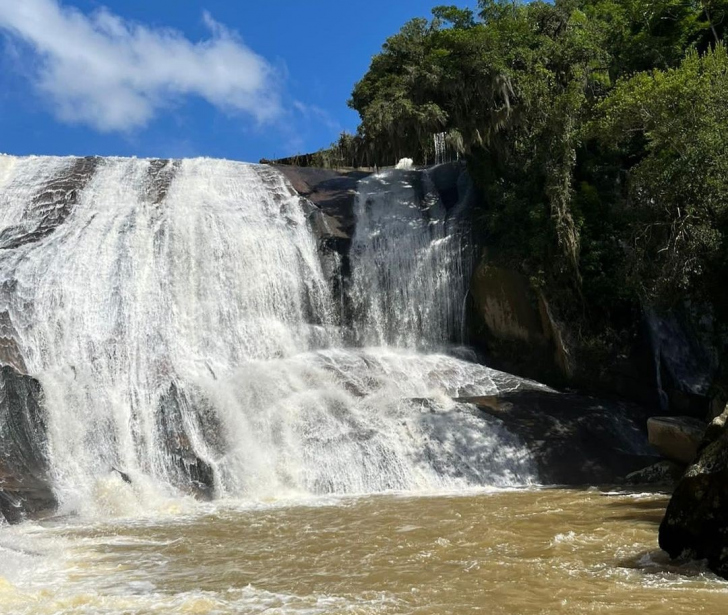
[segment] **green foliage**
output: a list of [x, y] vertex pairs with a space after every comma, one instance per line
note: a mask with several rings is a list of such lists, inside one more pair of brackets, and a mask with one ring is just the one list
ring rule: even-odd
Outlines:
[[644, 145], [641, 160], [631, 168], [629, 189], [634, 277], [646, 294], [678, 295], [719, 288], [721, 279], [725, 283], [728, 263], [728, 54], [722, 44], [702, 56], [692, 50], [678, 68], [650, 73], [642, 73], [620, 83], [599, 106], [594, 129], [607, 144], [619, 146], [638, 138]]

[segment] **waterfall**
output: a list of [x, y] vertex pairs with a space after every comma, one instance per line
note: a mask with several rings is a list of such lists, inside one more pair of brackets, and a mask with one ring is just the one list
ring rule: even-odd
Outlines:
[[390, 345], [409, 348], [438, 348], [461, 339], [464, 300], [469, 272], [469, 262], [464, 245], [465, 235], [458, 205], [449, 213], [441, 200], [427, 172], [391, 170], [361, 180], [355, 205], [356, 225], [350, 256], [352, 271], [351, 297], [354, 313], [356, 337], [361, 344], [375, 346]]
[[435, 155], [435, 164], [443, 164], [446, 160], [447, 146], [446, 137], [446, 133], [442, 132], [440, 133], [436, 133], [433, 135]]
[[265, 498], [289, 494], [354, 493], [519, 484], [533, 480], [533, 466], [522, 445], [497, 422], [450, 400], [460, 395], [490, 395], [531, 384], [442, 354], [419, 354], [415, 349], [443, 347], [459, 329], [466, 279], [456, 222], [446, 210], [426, 176], [413, 171], [389, 172], [363, 180], [356, 205], [357, 228], [352, 247], [351, 299], [357, 316], [352, 324], [360, 347], [346, 347], [339, 325], [339, 312], [322, 266], [303, 201], [279, 172], [270, 167], [207, 159], [175, 161], [108, 158], [2, 157], [0, 170], [0, 361], [36, 378], [43, 387], [50, 478], [62, 512], [97, 513], [99, 486], [113, 481], [114, 489], [132, 489], [121, 477], [159, 493], [195, 492], [208, 497]]

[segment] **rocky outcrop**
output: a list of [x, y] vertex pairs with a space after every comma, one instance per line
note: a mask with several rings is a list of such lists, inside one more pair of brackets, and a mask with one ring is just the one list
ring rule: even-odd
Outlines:
[[553, 382], [566, 381], [572, 372], [567, 350], [563, 342], [561, 331], [554, 321], [548, 304], [543, 294], [536, 290], [524, 276], [512, 270], [483, 262], [476, 268], [471, 281], [470, 291], [473, 313], [471, 317], [474, 341], [484, 347], [499, 369]]
[[276, 169], [284, 175], [299, 194], [317, 207], [309, 215], [313, 229], [324, 246], [343, 254], [347, 252], [355, 227], [354, 206], [358, 181], [367, 176], [368, 172], [351, 170], [347, 171], [283, 165], [273, 165]]
[[659, 538], [660, 546], [673, 558], [684, 556], [707, 560], [711, 570], [728, 579], [728, 407], [725, 412], [714, 420], [708, 427], [696, 461], [688, 468], [675, 490], [660, 527]]
[[457, 206], [470, 207], [476, 204], [478, 196], [476, 188], [467, 170], [467, 166], [462, 162], [451, 162], [438, 165], [428, 169], [428, 175], [439, 195], [440, 199], [448, 212]]
[[672, 461], [666, 460], [662, 460], [643, 469], [628, 474], [625, 482], [629, 485], [649, 485], [660, 486], [672, 489], [684, 473], [685, 465]]
[[38, 381], [17, 371], [8, 365], [0, 368], [0, 514], [11, 523], [50, 512], [56, 507], [48, 476], [48, 469], [42, 389]]
[[[308, 214], [314, 231], [325, 246], [342, 254], [347, 253], [356, 223], [354, 209], [358, 182], [369, 175], [372, 171], [356, 170], [340, 170], [293, 166], [282, 164], [272, 164], [274, 168], [283, 174], [299, 194], [316, 207]], [[444, 206], [448, 211], [459, 204], [468, 205], [475, 196], [475, 190], [464, 163], [446, 163], [427, 170], [429, 178], [437, 191]], [[415, 183], [419, 180], [419, 172], [415, 171], [413, 175]]]
[[483, 412], [500, 419], [510, 431], [520, 437], [531, 453], [538, 466], [539, 480], [544, 484], [581, 486], [586, 485], [623, 483], [626, 476], [657, 461], [647, 442], [646, 434], [641, 426], [645, 419], [643, 409], [632, 404], [605, 401], [585, 396], [536, 390], [527, 390], [491, 397], [469, 398], [457, 400], [472, 403]]
[[651, 417], [647, 422], [649, 441], [662, 456], [669, 460], [687, 465], [694, 462], [707, 425], [702, 421], [689, 417]]
[[[212, 499], [214, 492], [214, 470], [209, 463], [197, 455], [187, 432], [183, 408], [191, 403], [186, 394], [176, 384], [172, 383], [166, 393], [160, 398], [157, 427], [160, 440], [168, 453], [164, 456], [168, 463], [167, 472], [170, 482], [182, 491], [206, 500]], [[222, 437], [223, 429], [212, 410], [197, 406], [197, 415], [198, 427], [212, 449], [221, 449], [220, 441]]]

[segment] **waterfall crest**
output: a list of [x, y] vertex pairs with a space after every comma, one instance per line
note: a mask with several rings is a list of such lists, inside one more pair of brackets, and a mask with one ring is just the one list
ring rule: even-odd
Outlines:
[[290, 494], [353, 493], [519, 484], [533, 480], [533, 468], [522, 446], [500, 424], [450, 400], [459, 395], [488, 395], [531, 384], [442, 354], [418, 354], [415, 349], [440, 347], [454, 339], [460, 316], [466, 275], [454, 223], [425, 176], [409, 171], [393, 171], [363, 180], [356, 207], [358, 224], [352, 247], [352, 296], [356, 317], [352, 325], [360, 346], [377, 348], [346, 348], [335, 316], [338, 312], [301, 199], [281, 174], [271, 167], [205, 159], [176, 161], [105, 158], [3, 158], [0, 167], [0, 361], [40, 380], [43, 390], [51, 479], [62, 511], [89, 511], [100, 481], [113, 477], [126, 490], [122, 476], [165, 492], [193, 491], [206, 496], [265, 498]]

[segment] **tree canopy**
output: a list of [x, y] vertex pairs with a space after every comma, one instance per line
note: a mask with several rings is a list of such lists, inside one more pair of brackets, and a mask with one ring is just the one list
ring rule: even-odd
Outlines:
[[349, 104], [362, 119], [356, 136], [346, 135], [336, 147], [341, 157], [371, 166], [389, 166], [405, 155], [423, 164], [435, 161], [433, 134], [444, 134], [450, 149], [465, 157], [484, 197], [475, 230], [494, 254], [537, 280], [552, 280], [578, 298], [593, 322], [627, 308], [638, 299], [660, 302], [700, 295], [720, 304], [716, 293], [727, 280], [728, 248], [726, 243], [728, 199], [728, 62], [723, 44], [728, 26], [728, 0], [561, 0], [524, 3], [514, 0], [479, 0], [477, 12], [451, 5], [434, 8], [431, 19], [414, 18], [387, 40], [353, 91]]

